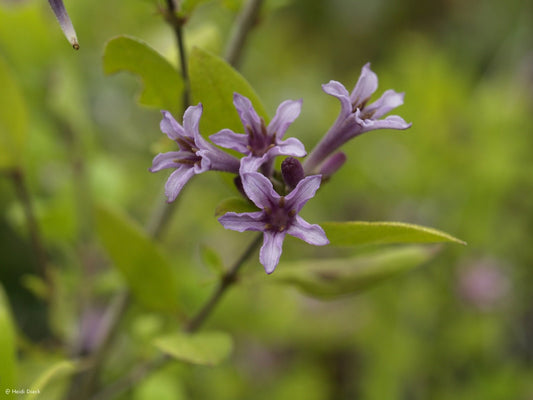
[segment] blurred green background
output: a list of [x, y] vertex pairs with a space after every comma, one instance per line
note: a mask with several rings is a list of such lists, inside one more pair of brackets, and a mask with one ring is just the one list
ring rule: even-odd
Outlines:
[[[271, 116], [282, 100], [304, 98], [302, 113], [287, 133], [300, 139], [309, 151], [338, 115], [338, 101], [322, 93], [320, 85], [334, 78], [351, 90], [364, 64], [370, 61], [379, 78], [378, 95], [390, 88], [406, 93], [405, 104], [394, 112], [413, 124], [408, 131], [376, 131], [361, 136], [344, 146], [349, 161], [302, 213], [311, 222], [334, 220], [402, 221], [440, 228], [468, 242], [468, 247], [446, 246], [431, 263], [358, 296], [327, 302], [307, 298], [293, 289], [256, 282], [234, 288], [216, 311], [208, 325], [233, 333], [236, 345], [232, 359], [213, 369], [169, 364], [123, 397], [136, 399], [365, 399], [439, 399], [533, 400], [533, 186], [533, 3], [525, 0], [360, 1], [356, 0], [267, 0], [248, 42], [240, 69], [262, 99]], [[152, 157], [167, 143], [159, 130], [160, 111], [138, 106], [139, 81], [126, 73], [110, 77], [102, 73], [102, 56], [106, 41], [120, 33], [139, 37], [176, 63], [173, 37], [153, 1], [111, 2], [80, 0], [65, 3], [78, 33], [81, 48], [77, 53], [70, 48], [45, 1], [0, 1], [0, 55], [20, 84], [28, 110], [29, 140], [23, 163], [49, 257], [58, 274], [55, 278], [62, 290], [53, 306], [54, 319], [48, 328], [43, 307], [23, 277], [35, 270], [22, 210], [9, 179], [0, 179], [0, 277], [17, 321], [20, 346], [20, 381], [30, 380], [37, 366], [68, 355], [68, 350], [49, 339], [49, 330], [75, 347], [80, 314], [88, 297], [102, 306], [123, 283], [99, 253], [89, 211], [91, 202], [103, 201], [123, 209], [143, 225], [161, 198], [166, 173], [149, 174]], [[179, 207], [162, 242], [167, 255], [192, 284], [188, 300], [195, 310], [211, 291], [214, 278], [200, 258], [201, 247], [214, 248], [227, 266], [251, 236], [224, 230], [213, 216], [216, 204], [234, 190], [216, 174], [205, 174], [193, 180], [179, 198]], [[111, 381], [136, 360], [152, 354], [146, 340], [177, 323], [134, 304], [127, 316], [103, 378]], [[184, 28], [188, 47], [195, 45], [221, 54], [240, 1], [220, 0], [202, 3]], [[285, 241], [284, 260], [338, 254], [336, 249], [314, 249], [296, 240]], [[254, 259], [247, 269], [262, 268]]]

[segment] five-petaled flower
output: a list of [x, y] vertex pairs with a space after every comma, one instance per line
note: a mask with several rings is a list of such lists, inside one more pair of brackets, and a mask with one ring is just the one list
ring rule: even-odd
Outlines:
[[341, 111], [336, 121], [320, 142], [309, 155], [304, 164], [305, 171], [310, 174], [337, 149], [346, 142], [352, 138], [368, 131], [379, 129], [394, 129], [403, 130], [408, 128], [412, 125], [404, 121], [401, 117], [394, 115], [381, 119], [386, 114], [403, 103], [404, 94], [389, 90], [385, 91], [379, 99], [368, 105], [371, 95], [378, 89], [378, 76], [371, 70], [368, 62], [363, 68], [357, 83], [351, 94], [347, 90], [341, 83], [333, 80], [322, 86], [326, 93], [339, 99], [341, 103]]
[[156, 172], [168, 168], [176, 168], [169, 177], [165, 186], [165, 193], [169, 202], [174, 201], [184, 186], [192, 176], [210, 170], [238, 173], [239, 167], [239, 160], [214, 146], [206, 141], [199, 132], [199, 121], [202, 114], [202, 105], [187, 107], [183, 119], [183, 127], [178, 123], [168, 111], [162, 111], [163, 118], [160, 124], [161, 131], [178, 144], [180, 150], [159, 154], [154, 158], [150, 172]]
[[282, 250], [282, 245], [286, 234], [294, 236], [314, 245], [322, 246], [329, 243], [324, 231], [319, 225], [311, 225], [298, 215], [300, 211], [307, 201], [312, 198], [319, 187], [321, 182], [321, 177], [317, 175], [305, 177], [297, 185], [287, 196], [281, 196], [275, 191], [271, 182], [262, 174], [255, 172], [241, 174], [244, 191], [249, 198], [261, 211], [242, 213], [229, 212], [217, 219], [225, 228], [241, 232], [250, 230], [255, 231], [262, 231], [264, 235], [263, 245], [260, 251], [260, 261], [268, 274], [272, 273], [278, 264]]
[[233, 102], [243, 124], [246, 134], [238, 134], [228, 129], [224, 129], [209, 137], [214, 143], [222, 147], [235, 150], [246, 155], [241, 160], [241, 173], [254, 172], [263, 166], [262, 170], [269, 176], [271, 172], [272, 161], [275, 157], [281, 155], [285, 156], [302, 157], [307, 154], [303, 145], [297, 138], [282, 139], [287, 129], [300, 114], [302, 100], [295, 101], [287, 100], [280, 104], [273, 119], [266, 128], [264, 120], [258, 115], [249, 99], [237, 93], [234, 93]]

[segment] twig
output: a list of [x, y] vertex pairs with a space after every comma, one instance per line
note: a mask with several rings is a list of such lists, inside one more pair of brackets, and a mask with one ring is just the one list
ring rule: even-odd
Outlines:
[[238, 17], [235, 25], [231, 32], [229, 41], [227, 47], [226, 46], [225, 58], [228, 63], [235, 67], [239, 65], [245, 43], [249, 33], [256, 23], [263, 0], [248, 0]]

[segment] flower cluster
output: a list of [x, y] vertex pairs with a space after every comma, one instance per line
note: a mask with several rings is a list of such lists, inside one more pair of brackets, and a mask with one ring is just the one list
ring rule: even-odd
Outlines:
[[[347, 141], [365, 132], [378, 129], [406, 129], [412, 126], [398, 116], [383, 117], [392, 110], [403, 103], [403, 94], [388, 89], [376, 102], [368, 104], [370, 97], [377, 89], [377, 76], [366, 63], [351, 95], [340, 82], [331, 81], [323, 86], [324, 92], [338, 98], [341, 103], [341, 110], [337, 119], [327, 133], [308, 156], [303, 144], [296, 138], [283, 139], [287, 130], [299, 115], [301, 110], [302, 100], [287, 100], [280, 104], [272, 121], [268, 124], [258, 115], [249, 99], [235, 92], [233, 102], [243, 124], [244, 133], [236, 133], [226, 128], [210, 136], [213, 145], [203, 138], [198, 129], [202, 111], [202, 104], [187, 108], [181, 126], [168, 111], [162, 111], [161, 131], [177, 143], [179, 150], [157, 154], [149, 171], [154, 172], [169, 168], [174, 169], [166, 183], [166, 195], [169, 202], [174, 201], [184, 186], [193, 176], [210, 170], [234, 173], [237, 177], [236, 182], [242, 194], [257, 207], [257, 211], [244, 213], [228, 212], [217, 219], [225, 228], [241, 232], [250, 230], [263, 232], [264, 238], [259, 260], [269, 275], [278, 265], [285, 236], [289, 234], [314, 245], [321, 246], [329, 243], [324, 231], [319, 225], [307, 223], [299, 214], [306, 202], [313, 197], [323, 181], [333, 175], [346, 161], [345, 153], [336, 151]], [[279, 156], [286, 157], [281, 166], [281, 173], [274, 172], [274, 159]], [[240, 160], [222, 150], [214, 145], [236, 151], [244, 155]], [[307, 156], [303, 164], [297, 159]]]

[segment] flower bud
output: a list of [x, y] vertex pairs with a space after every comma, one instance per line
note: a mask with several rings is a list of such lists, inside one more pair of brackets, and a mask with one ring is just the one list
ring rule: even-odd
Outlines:
[[288, 157], [282, 162], [281, 166], [281, 170], [283, 179], [287, 186], [291, 189], [295, 188], [300, 181], [305, 177], [303, 167], [297, 159], [292, 157]]

